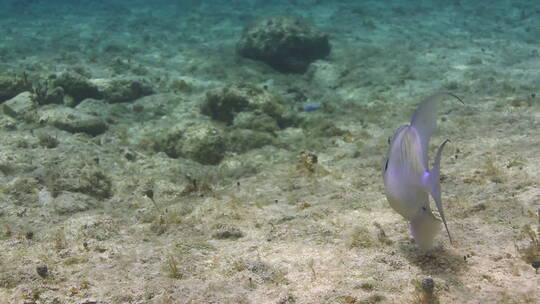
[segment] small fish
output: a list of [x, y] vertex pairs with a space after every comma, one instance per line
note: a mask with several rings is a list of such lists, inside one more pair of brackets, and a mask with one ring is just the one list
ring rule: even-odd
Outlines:
[[307, 105], [303, 105], [301, 109], [306, 112], [310, 112], [322, 109], [322, 105], [318, 104], [305, 104]]
[[409, 227], [417, 245], [424, 250], [432, 248], [434, 238], [440, 230], [440, 222], [432, 213], [429, 202], [429, 193], [434, 200], [447, 232], [451, 244], [452, 240], [444, 214], [441, 200], [440, 177], [440, 161], [443, 148], [449, 140], [445, 140], [438, 148], [433, 164], [433, 168], [429, 171], [428, 162], [428, 150], [430, 137], [437, 130], [437, 120], [436, 116], [437, 104], [442, 97], [449, 96], [456, 98], [463, 103], [459, 97], [449, 93], [439, 93], [429, 97], [420, 104], [412, 116], [411, 124], [399, 127], [389, 140], [389, 147], [383, 174], [386, 196], [392, 208], [409, 221]]

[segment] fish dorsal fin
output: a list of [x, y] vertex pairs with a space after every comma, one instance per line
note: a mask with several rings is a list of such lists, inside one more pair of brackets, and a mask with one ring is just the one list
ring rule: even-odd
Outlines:
[[422, 160], [425, 167], [428, 171], [428, 156], [427, 154], [429, 146], [429, 142], [431, 135], [437, 130], [437, 104], [440, 99], [447, 96], [454, 97], [463, 103], [462, 99], [451, 93], [437, 93], [426, 98], [418, 107], [412, 116], [411, 125], [417, 132], [420, 138], [420, 142], [422, 147]]

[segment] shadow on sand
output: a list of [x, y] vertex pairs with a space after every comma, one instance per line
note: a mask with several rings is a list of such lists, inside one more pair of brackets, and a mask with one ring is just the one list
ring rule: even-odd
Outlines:
[[418, 267], [427, 274], [435, 276], [436, 275], [450, 275], [452, 274], [457, 275], [467, 270], [468, 265], [465, 257], [457, 251], [460, 249], [450, 248], [440, 245], [428, 251], [417, 248], [414, 242], [404, 241], [405, 242], [400, 242], [399, 247], [402, 254], [410, 263]]

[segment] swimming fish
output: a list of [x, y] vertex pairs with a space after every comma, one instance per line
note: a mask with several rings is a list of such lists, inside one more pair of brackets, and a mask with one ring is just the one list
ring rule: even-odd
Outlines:
[[440, 162], [442, 150], [449, 140], [444, 140], [438, 147], [433, 164], [433, 168], [429, 171], [428, 162], [428, 150], [430, 137], [437, 130], [437, 120], [436, 116], [437, 104], [443, 97], [448, 96], [454, 97], [463, 102], [460, 98], [450, 93], [439, 93], [426, 98], [415, 111], [410, 124], [398, 128], [389, 140], [389, 147], [383, 173], [384, 186], [387, 199], [393, 209], [409, 221], [409, 227], [416, 244], [423, 249], [432, 249], [434, 239], [440, 229], [440, 222], [432, 213], [429, 202], [429, 193], [433, 199], [441, 217], [451, 244], [452, 240], [445, 218], [441, 198], [440, 175]]

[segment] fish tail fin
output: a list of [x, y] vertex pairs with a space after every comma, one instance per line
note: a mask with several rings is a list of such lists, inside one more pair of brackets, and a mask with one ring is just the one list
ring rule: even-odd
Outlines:
[[445, 218], [442, 203], [440, 181], [440, 163], [442, 151], [444, 147], [449, 140], [447, 138], [439, 147], [436, 154], [431, 172], [429, 174], [429, 178], [427, 182], [427, 186], [435, 203], [439, 213], [441, 217], [449, 238], [451, 244], [453, 243]]
[[431, 212], [424, 212], [409, 223], [409, 227], [412, 235], [418, 247], [425, 250], [433, 248], [433, 241], [440, 229], [440, 221], [434, 217]]

